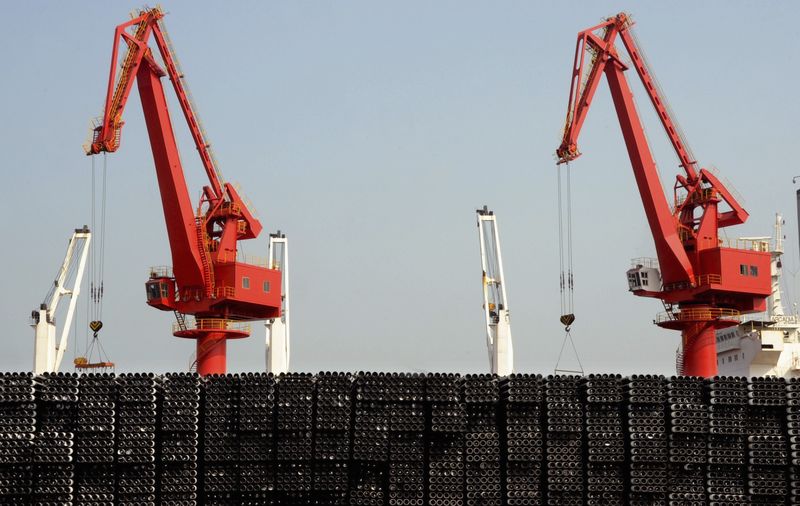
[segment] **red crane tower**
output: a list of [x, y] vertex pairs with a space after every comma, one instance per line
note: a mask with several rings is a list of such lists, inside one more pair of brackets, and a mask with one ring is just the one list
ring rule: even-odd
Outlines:
[[[655, 323], [661, 327], [682, 331], [683, 374], [709, 377], [717, 374], [715, 330], [737, 324], [740, 314], [765, 310], [765, 297], [770, 294], [770, 253], [749, 248], [730, 247], [719, 238], [719, 229], [745, 222], [749, 215], [713, 172], [698, 165], [671, 114], [664, 97], [647, 65], [631, 30], [632, 20], [624, 12], [578, 34], [564, 134], [557, 152], [558, 164], [567, 163], [580, 156], [577, 140], [602, 74], [606, 76], [655, 245], [658, 263], [636, 262], [628, 274], [629, 287], [635, 295], [661, 299], [667, 311], [656, 318]], [[617, 36], [621, 39], [667, 134], [684, 173], [676, 176], [672, 206], [667, 200], [624, 72], [629, 67], [620, 57], [615, 46]]]
[[[249, 329], [242, 322], [280, 317], [281, 307], [280, 271], [237, 260], [238, 241], [257, 238], [263, 227], [231, 184], [223, 181], [209, 143], [192, 103], [188, 89], [162, 22], [164, 12], [158, 8], [140, 10], [135, 18], [116, 27], [105, 107], [102, 118], [93, 130], [91, 141], [85, 148], [88, 155], [115, 151], [119, 148], [123, 112], [135, 79], [136, 80], [149, 136], [163, 208], [173, 264], [172, 268], [153, 268], [146, 284], [147, 304], [158, 309], [175, 313], [177, 322], [173, 330], [175, 336], [196, 339], [197, 370], [202, 375], [226, 372], [226, 339], [248, 337]], [[208, 178], [198, 205], [193, 207], [188, 191], [161, 80], [165, 76], [169, 77]], [[152, 34], [165, 68], [156, 61], [148, 42]], [[126, 53], [118, 65], [121, 40], [126, 46]], [[184, 315], [194, 315], [194, 322], [187, 321]]]

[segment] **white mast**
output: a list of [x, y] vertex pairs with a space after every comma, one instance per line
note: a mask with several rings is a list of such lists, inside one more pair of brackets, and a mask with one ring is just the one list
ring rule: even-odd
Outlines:
[[289, 371], [290, 348], [289, 301], [289, 273], [288, 244], [286, 236], [279, 231], [275, 234], [270, 234], [268, 252], [268, 264], [270, 268], [281, 270], [281, 318], [275, 318], [266, 321], [266, 365], [267, 371], [276, 374], [285, 373]]
[[477, 219], [481, 258], [483, 294], [483, 306], [485, 319], [487, 346], [491, 373], [506, 376], [513, 373], [513, 350], [508, 301], [507, 300], [497, 224], [495, 214], [485, 206], [477, 211]]
[[[67, 344], [69, 333], [74, 315], [87, 259], [91, 240], [91, 234], [88, 228], [84, 226], [81, 230], [77, 228], [70, 239], [65, 257], [54, 283], [53, 288], [39, 308], [33, 311], [31, 325], [35, 331], [33, 374], [41, 374], [47, 372], [57, 372], [60, 367]], [[56, 325], [55, 316], [59, 303], [64, 296], [68, 296], [70, 300], [59, 340], [56, 345]], [[72, 270], [74, 257], [79, 248], [80, 252], [74, 277], [70, 276]], [[71, 289], [67, 286], [71, 282]]]
[[777, 317], [784, 316], [784, 309], [782, 303], [780, 281], [781, 281], [782, 267], [781, 257], [784, 253], [783, 248], [783, 239], [782, 230], [783, 220], [780, 214], [776, 212], [775, 231], [775, 245], [771, 252], [771, 294], [768, 299], [767, 303], [768, 319], [773, 320]]

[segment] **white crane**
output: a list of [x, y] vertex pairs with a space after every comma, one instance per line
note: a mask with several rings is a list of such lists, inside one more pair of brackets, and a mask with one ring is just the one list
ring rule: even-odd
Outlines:
[[485, 206], [476, 211], [480, 246], [482, 274], [483, 296], [483, 305], [486, 327], [486, 335], [491, 373], [503, 376], [511, 375], [514, 369], [513, 360], [513, 350], [508, 303], [506, 294], [502, 260], [497, 223], [495, 214]]
[[285, 373], [289, 371], [290, 348], [289, 301], [289, 275], [288, 244], [286, 236], [279, 231], [275, 234], [270, 234], [268, 250], [268, 265], [273, 269], [280, 269], [282, 278], [281, 283], [281, 316], [266, 321], [266, 363], [267, 371], [276, 374]]
[[[47, 372], [57, 372], [60, 367], [66, 347], [80, 289], [91, 242], [91, 233], [85, 225], [82, 229], [76, 229], [70, 239], [64, 260], [54, 282], [53, 286], [44, 301], [39, 308], [33, 311], [31, 325], [35, 331], [33, 373], [38, 375]], [[69, 305], [65, 316], [58, 343], [56, 343], [56, 313], [61, 299], [66, 296], [70, 298]]]

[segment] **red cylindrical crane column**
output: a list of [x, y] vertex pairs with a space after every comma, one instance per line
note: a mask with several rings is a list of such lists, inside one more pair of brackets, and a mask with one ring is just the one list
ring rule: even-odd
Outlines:
[[691, 376], [712, 377], [717, 375], [716, 336], [716, 327], [710, 322], [702, 322], [700, 323], [692, 323], [682, 330], [683, 358], [682, 375]]
[[224, 333], [218, 332], [210, 332], [196, 339], [196, 355], [197, 371], [199, 375], [204, 376], [214, 374], [226, 374], [226, 337]]
[[206, 319], [198, 318], [195, 323], [196, 327], [176, 330], [173, 335], [177, 337], [196, 339], [196, 358], [197, 372], [202, 376], [214, 374], [223, 374], [227, 373], [226, 364], [226, 343], [228, 339], [244, 338], [249, 336], [249, 330], [244, 328], [229, 328], [230, 321], [223, 319]]
[[668, 317], [656, 320], [657, 325], [663, 328], [681, 331], [683, 352], [682, 369], [681, 374], [689, 376], [712, 377], [717, 375], [716, 330], [737, 325], [739, 321], [739, 313], [735, 310], [704, 305], [694, 305], [681, 308], [678, 312], [665, 313]]

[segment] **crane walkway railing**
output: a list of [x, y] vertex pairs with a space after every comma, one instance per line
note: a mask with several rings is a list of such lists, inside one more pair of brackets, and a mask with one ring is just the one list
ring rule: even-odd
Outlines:
[[672, 321], [707, 321], [720, 319], [727, 320], [732, 320], [741, 321], [741, 314], [738, 310], [725, 308], [686, 308], [678, 311], [668, 311], [662, 312], [656, 315], [655, 323], [657, 324]]
[[177, 323], [173, 324], [173, 333], [185, 330], [194, 330], [219, 331], [232, 330], [249, 333], [251, 330], [251, 326], [249, 323], [219, 318], [186, 318], [184, 322], [184, 329]]

